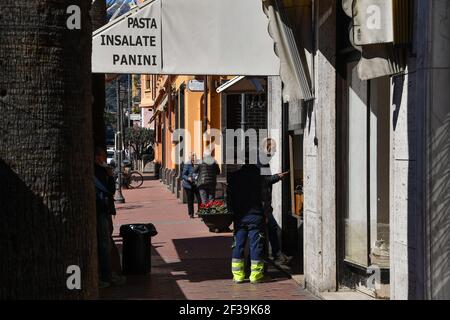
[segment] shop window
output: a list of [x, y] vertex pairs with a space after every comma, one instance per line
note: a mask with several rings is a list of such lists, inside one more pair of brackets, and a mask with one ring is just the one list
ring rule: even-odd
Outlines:
[[152, 96], [152, 100], [154, 100], [156, 99], [156, 95], [157, 79], [157, 75], [152, 75], [151, 78], [151, 87], [148, 88], [151, 89]]
[[292, 214], [298, 217], [302, 217], [303, 213], [303, 205], [304, 201], [303, 192], [303, 135], [292, 133], [289, 136], [289, 169], [290, 177], [289, 181], [290, 185], [290, 206]]
[[385, 269], [389, 269], [389, 185], [390, 143], [390, 83], [389, 78], [381, 78], [369, 81], [361, 81], [357, 74], [357, 63], [348, 63], [347, 70], [347, 109], [348, 118], [347, 141], [347, 181], [346, 185], [347, 203], [344, 217], [345, 249], [345, 260], [355, 265], [365, 267], [375, 265]]
[[162, 141], [162, 126], [161, 122], [162, 120], [160, 114], [157, 118], [156, 122], [157, 130], [156, 141], [157, 143], [161, 143]]
[[151, 86], [150, 81], [150, 76], [146, 75], [148, 76], [145, 76], [145, 90], [150, 90]]

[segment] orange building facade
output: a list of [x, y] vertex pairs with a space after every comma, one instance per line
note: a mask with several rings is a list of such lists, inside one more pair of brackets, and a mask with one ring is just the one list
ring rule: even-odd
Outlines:
[[[223, 164], [222, 150], [223, 148], [221, 140], [217, 135], [224, 129], [222, 122], [222, 95], [216, 92], [217, 87], [231, 77], [207, 76], [185, 76], [148, 75], [141, 75], [141, 108], [147, 108], [153, 110], [153, 115], [146, 126], [155, 130], [155, 162], [158, 169], [159, 177], [174, 192], [180, 192], [180, 164], [188, 160], [191, 154], [195, 153], [196, 157], [200, 159], [206, 148], [211, 149], [214, 157], [219, 165]], [[216, 138], [211, 138], [203, 133], [212, 131], [216, 133]]]

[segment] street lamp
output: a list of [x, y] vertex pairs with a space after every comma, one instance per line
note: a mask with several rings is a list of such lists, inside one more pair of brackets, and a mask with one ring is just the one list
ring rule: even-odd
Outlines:
[[116, 145], [115, 149], [117, 162], [118, 177], [116, 185], [116, 192], [114, 198], [115, 201], [119, 203], [125, 203], [124, 197], [122, 193], [122, 163], [123, 143], [123, 139], [122, 141], [123, 135], [122, 131], [123, 129], [123, 113], [122, 108], [120, 102], [120, 81], [117, 77], [116, 83], [117, 105], [117, 122]]
[[132, 85], [132, 75], [129, 74], [128, 76], [127, 83], [127, 87], [128, 91], [127, 102], [128, 122], [128, 127], [131, 127], [131, 118], [130, 116], [132, 112], [132, 91], [131, 93]]

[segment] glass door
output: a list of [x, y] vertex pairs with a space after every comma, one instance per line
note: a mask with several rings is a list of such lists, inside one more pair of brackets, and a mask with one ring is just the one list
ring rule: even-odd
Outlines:
[[368, 147], [369, 143], [368, 138], [369, 131], [368, 114], [368, 85], [366, 81], [360, 81], [357, 75], [357, 62], [347, 64], [348, 85], [348, 131], [347, 142], [348, 140], [347, 173], [348, 184], [347, 197], [347, 208], [344, 219], [345, 229], [345, 260], [354, 264], [366, 267], [369, 267], [368, 252], [368, 194], [369, 190], [368, 185]]
[[[342, 269], [340, 282], [346, 286], [357, 288], [366, 288], [375, 295], [379, 295], [381, 284], [389, 284], [389, 203], [390, 147], [390, 81], [388, 77], [367, 81], [360, 81], [357, 72], [357, 62], [349, 62], [346, 66], [346, 78], [342, 87], [343, 99], [343, 126], [344, 132], [342, 144], [342, 151], [344, 155], [342, 164], [344, 168], [341, 183], [342, 210], [341, 217], [341, 245]], [[376, 273], [377, 286], [367, 280]]]

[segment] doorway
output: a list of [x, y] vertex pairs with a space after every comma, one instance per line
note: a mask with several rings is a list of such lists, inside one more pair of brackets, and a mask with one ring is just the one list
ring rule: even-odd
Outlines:
[[304, 131], [303, 114], [305, 109], [303, 104], [296, 102], [291, 102], [283, 104], [282, 113], [283, 124], [282, 127], [282, 152], [283, 172], [289, 171], [289, 175], [282, 183], [282, 239], [281, 244], [283, 253], [293, 259], [286, 265], [282, 265], [282, 268], [295, 278], [304, 274], [304, 242], [303, 238], [304, 234], [303, 206], [304, 200], [303, 194], [304, 144]]
[[339, 273], [339, 282], [341, 286], [359, 290], [377, 298], [389, 298], [390, 245], [389, 228], [390, 187], [389, 183], [390, 169], [390, 77], [385, 77], [367, 81], [360, 81], [357, 71], [358, 62], [354, 60], [348, 60], [345, 64], [341, 86], [341, 106], [340, 165], [342, 169], [338, 180], [339, 200], [338, 229], [339, 241], [338, 245], [340, 258]]
[[286, 136], [285, 157], [285, 165], [283, 171], [289, 171], [288, 178], [283, 181], [283, 194], [284, 200], [283, 207], [283, 221], [282, 248], [284, 253], [292, 258], [286, 270], [290, 274], [294, 276], [299, 275], [303, 275], [304, 250], [303, 249], [303, 229], [304, 225], [303, 206], [304, 201], [303, 192], [303, 130], [299, 131], [289, 131]]

